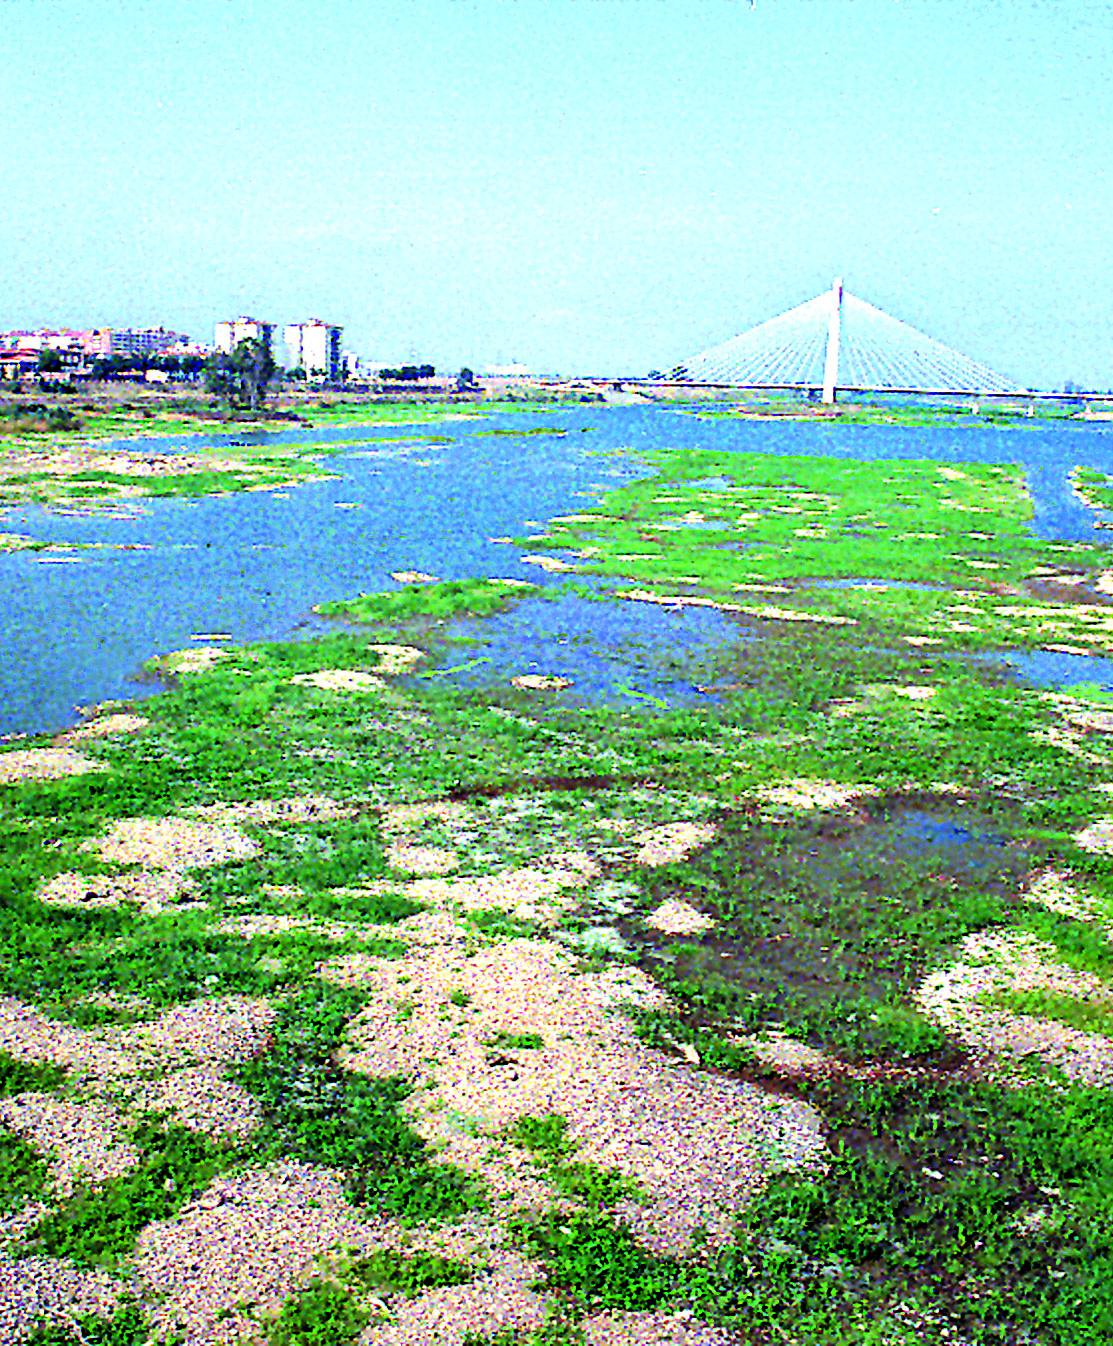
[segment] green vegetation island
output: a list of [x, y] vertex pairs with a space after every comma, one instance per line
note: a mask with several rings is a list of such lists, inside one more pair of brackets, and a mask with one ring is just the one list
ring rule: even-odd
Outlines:
[[[1023, 469], [1009, 463], [897, 461], [666, 448], [639, 453], [643, 474], [505, 544], [532, 568], [530, 581], [403, 574], [393, 590], [323, 600], [326, 633], [288, 642], [201, 645], [151, 660], [163, 689], [143, 701], [99, 705], [76, 727], [0, 746], [0, 1340], [37, 1346], [783, 1346], [1093, 1346], [1113, 1336], [1113, 697], [1095, 682], [1041, 689], [990, 657], [1005, 650], [1113, 658], [1113, 553], [1098, 541], [1041, 541]], [[119, 437], [228, 427], [206, 402], [75, 407], [76, 428], [0, 413], [0, 503], [93, 508], [122, 495], [286, 488], [331, 470], [320, 426], [488, 415], [492, 404], [353, 402], [336, 395], [279, 406], [305, 441], [166, 452], [97, 447]], [[663, 656], [691, 696], [674, 702], [631, 683], [620, 697], [590, 698], [557, 668], [460, 681], [490, 662], [482, 631], [510, 615], [571, 603], [619, 616], [712, 612], [735, 634], [711, 648]], [[839, 417], [863, 427], [970, 413], [797, 405], [696, 407], [696, 415]], [[1073, 485], [1094, 510], [1110, 506], [1113, 476], [1085, 468]]]

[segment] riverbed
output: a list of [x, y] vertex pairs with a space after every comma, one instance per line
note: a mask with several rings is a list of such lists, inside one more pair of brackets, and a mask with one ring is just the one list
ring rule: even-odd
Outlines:
[[[322, 628], [310, 611], [317, 601], [394, 587], [393, 573], [417, 571], [448, 579], [487, 575], [544, 580], [543, 574], [522, 565], [520, 551], [494, 539], [541, 533], [546, 518], [591, 504], [600, 494], [647, 471], [640, 454], [653, 449], [685, 447], [862, 459], [919, 459], [1019, 463], [1025, 468], [1034, 505], [1033, 530], [1044, 539], [1100, 539], [1099, 516], [1074, 495], [1068, 475], [1076, 465], [1107, 467], [1113, 459], [1113, 427], [1039, 422], [1016, 427], [963, 425], [913, 428], [699, 418], [683, 409], [579, 406], [415, 426], [335, 427], [312, 433], [333, 451], [326, 464], [337, 476], [284, 490], [246, 492], [196, 500], [144, 499], [79, 514], [24, 507], [0, 513], [0, 531], [23, 533], [50, 544], [47, 551], [0, 554], [0, 734], [42, 732], [73, 723], [79, 706], [143, 693], [135, 673], [151, 656], [195, 643], [295, 637]], [[229, 437], [203, 435], [103, 443], [100, 447], [191, 451], [219, 445]], [[301, 429], [241, 434], [249, 442], [306, 442]]]

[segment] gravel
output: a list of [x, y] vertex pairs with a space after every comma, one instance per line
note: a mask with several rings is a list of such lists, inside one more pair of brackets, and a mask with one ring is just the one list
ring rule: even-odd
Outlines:
[[1100, 978], [1070, 968], [1055, 960], [1055, 949], [1023, 931], [979, 931], [964, 939], [959, 962], [929, 975], [913, 995], [919, 1008], [955, 1035], [962, 1043], [1008, 1057], [1034, 1056], [1061, 1070], [1070, 1079], [1097, 1086], [1113, 1082], [1113, 1038], [1077, 1029], [1051, 1019], [996, 1007], [985, 1002], [1002, 992], [1044, 990], [1082, 1000], [1108, 1002], [1109, 988]]
[[382, 1243], [386, 1222], [367, 1221], [344, 1197], [341, 1174], [304, 1164], [288, 1162], [217, 1180], [172, 1219], [149, 1225], [139, 1237], [134, 1260], [136, 1276], [148, 1299], [157, 1333], [182, 1333], [182, 1346], [203, 1346], [258, 1339], [253, 1310], [272, 1313], [299, 1282], [309, 1277], [319, 1259], [340, 1245], [366, 1251]]
[[735, 1346], [739, 1339], [719, 1329], [701, 1323], [690, 1315], [674, 1315], [646, 1312], [609, 1312], [593, 1316], [580, 1324], [586, 1346]]
[[26, 781], [54, 780], [77, 775], [107, 771], [107, 765], [69, 747], [43, 747], [37, 748], [8, 750], [0, 753], [0, 785], [14, 784]]
[[[419, 1132], [439, 1148], [442, 1158], [481, 1175], [514, 1204], [533, 1204], [538, 1194], [532, 1177], [522, 1189], [527, 1170], [505, 1167], [508, 1153], [498, 1134], [523, 1115], [562, 1114], [578, 1147], [577, 1157], [626, 1174], [646, 1193], [645, 1203], [624, 1203], [620, 1211], [644, 1245], [658, 1251], [685, 1253], [698, 1226], [707, 1224], [713, 1242], [729, 1238], [732, 1210], [773, 1171], [813, 1161], [823, 1149], [817, 1114], [800, 1103], [773, 1099], [758, 1087], [700, 1073], [639, 1042], [627, 1017], [615, 1011], [624, 1002], [660, 1007], [667, 1003], [644, 974], [625, 965], [580, 975], [564, 952], [546, 941], [516, 939], [473, 953], [450, 947], [424, 950], [401, 960], [363, 960], [359, 971], [378, 993], [350, 1028], [346, 1067], [377, 1076], [406, 1075], [418, 1086], [405, 1104]], [[497, 1045], [500, 1037], [527, 1033], [541, 1035], [542, 1049], [512, 1049]], [[347, 961], [338, 969], [327, 963], [322, 972], [350, 982], [354, 969]]]
[[26, 1339], [40, 1319], [72, 1325], [75, 1316], [87, 1314], [109, 1316], [119, 1293], [120, 1285], [101, 1272], [80, 1270], [66, 1261], [36, 1257], [13, 1260], [0, 1251], [0, 1341], [11, 1346]]
[[260, 852], [260, 844], [233, 827], [182, 817], [170, 816], [161, 818], [139, 817], [117, 820], [104, 837], [85, 843], [86, 848], [96, 852], [102, 860], [123, 865], [139, 865], [154, 870], [177, 872], [251, 858]]
[[641, 830], [632, 838], [637, 846], [635, 862], [644, 867], [653, 868], [682, 861], [695, 851], [712, 840], [718, 831], [713, 823], [677, 822]]
[[29, 1092], [0, 1100], [0, 1123], [26, 1140], [47, 1159], [51, 1177], [59, 1195], [68, 1197], [82, 1180], [95, 1184], [120, 1175], [138, 1164], [139, 1152], [134, 1146], [120, 1139], [129, 1121], [117, 1108], [102, 1102], [74, 1102], [62, 1100], [50, 1094]]
[[38, 900], [46, 905], [67, 909], [97, 909], [112, 908], [127, 904], [137, 906], [145, 915], [155, 915], [178, 903], [181, 898], [194, 892], [193, 886], [181, 871], [156, 870], [127, 872], [119, 875], [88, 874], [72, 871], [57, 874], [43, 885], [37, 893]]
[[460, 911], [499, 909], [523, 919], [551, 924], [574, 904], [574, 899], [565, 895], [567, 890], [581, 887], [601, 873], [597, 862], [584, 851], [553, 852], [528, 866], [495, 874], [449, 880], [442, 878], [418, 879], [408, 885], [407, 894], [415, 900], [437, 908]]

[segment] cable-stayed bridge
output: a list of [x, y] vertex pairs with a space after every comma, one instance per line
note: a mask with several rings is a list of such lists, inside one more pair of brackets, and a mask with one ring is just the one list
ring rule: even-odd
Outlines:
[[683, 362], [671, 375], [677, 381], [761, 389], [792, 389], [821, 393], [824, 402], [834, 402], [838, 392], [1006, 395], [1028, 391], [987, 366], [947, 346], [844, 290], [840, 279], [827, 292]]

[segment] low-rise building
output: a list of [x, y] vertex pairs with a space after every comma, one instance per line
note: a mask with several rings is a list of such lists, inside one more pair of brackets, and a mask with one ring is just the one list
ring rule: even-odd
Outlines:
[[0, 351], [0, 377], [8, 381], [15, 382], [25, 376], [34, 374], [38, 370], [39, 349], [26, 347], [16, 347]]

